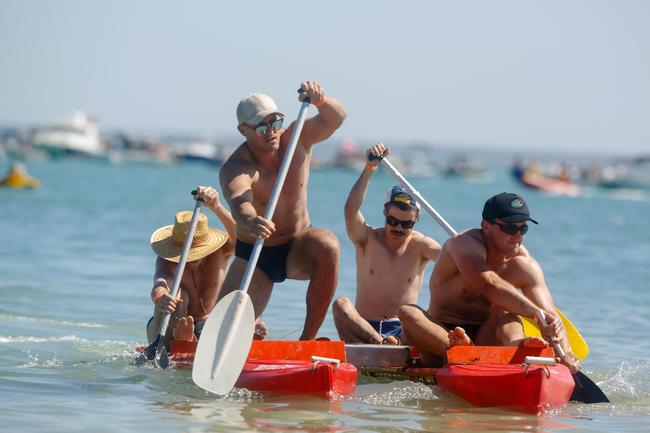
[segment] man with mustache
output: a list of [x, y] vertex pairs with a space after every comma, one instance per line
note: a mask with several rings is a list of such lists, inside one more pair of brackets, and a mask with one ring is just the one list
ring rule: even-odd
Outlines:
[[348, 297], [340, 297], [333, 303], [333, 317], [340, 339], [348, 343], [401, 344], [402, 328], [397, 316], [400, 306], [417, 302], [425, 268], [428, 262], [437, 258], [441, 248], [438, 242], [412, 229], [419, 218], [419, 205], [414, 198], [398, 185], [390, 189], [384, 207], [385, 225], [379, 229], [369, 226], [360, 210], [372, 176], [383, 156], [390, 154], [388, 148], [381, 142], [368, 149], [367, 156], [376, 158], [368, 162], [351, 191], [345, 205], [345, 217], [348, 236], [355, 246], [357, 270], [357, 282], [356, 301], [354, 305]]

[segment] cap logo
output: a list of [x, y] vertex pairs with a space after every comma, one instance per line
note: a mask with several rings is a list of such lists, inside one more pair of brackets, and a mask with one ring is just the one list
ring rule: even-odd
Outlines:
[[392, 201], [405, 203], [406, 204], [411, 205], [412, 203], [411, 199], [408, 197], [402, 194], [398, 194], [394, 196]]
[[510, 207], [517, 209], [519, 209], [523, 207], [524, 205], [523, 201], [519, 198], [516, 198], [512, 200], [510, 204]]

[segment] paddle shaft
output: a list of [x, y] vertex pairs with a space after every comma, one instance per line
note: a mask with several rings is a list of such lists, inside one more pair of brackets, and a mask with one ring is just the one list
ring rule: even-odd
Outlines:
[[[564, 359], [565, 353], [563, 349], [559, 343], [554, 343], [554, 348], [558, 356], [562, 359]], [[538, 319], [542, 325], [546, 326], [547, 324], [545, 313], [541, 310], [538, 310]]]
[[[171, 297], [175, 298], [179, 289], [188, 255], [190, 250], [195, 230], [198, 223], [200, 212], [201, 214], [202, 202], [198, 199], [194, 208], [189, 228], [184, 241], [180, 258], [178, 264], [170, 293]], [[166, 333], [169, 322], [171, 317], [171, 313], [165, 313], [160, 325], [158, 336], [162, 338]]]
[[[400, 183], [404, 188], [420, 202], [422, 206], [440, 225], [451, 237], [457, 234], [457, 233], [451, 225], [427, 202], [420, 194], [398, 171], [386, 157], [381, 157], [382, 161], [388, 170]], [[375, 159], [376, 157], [371, 158]]]
[[[272, 219], [286, 176], [302, 130], [310, 103], [310, 97], [304, 99], [299, 112], [290, 141], [280, 166], [271, 194], [269, 201], [264, 213], [264, 218], [268, 220]], [[263, 245], [264, 239], [258, 238], [255, 242], [244, 273], [239, 290], [241, 295], [246, 294], [250, 284]], [[234, 332], [226, 332], [224, 341], [222, 346], [214, 358], [210, 372], [210, 379], [215, 380], [219, 366], [222, 365], [233, 343]], [[250, 300], [240, 296], [238, 302], [238, 306], [235, 310], [231, 324], [238, 325], [244, 313], [243, 303]], [[232, 331], [231, 327], [228, 331]]]

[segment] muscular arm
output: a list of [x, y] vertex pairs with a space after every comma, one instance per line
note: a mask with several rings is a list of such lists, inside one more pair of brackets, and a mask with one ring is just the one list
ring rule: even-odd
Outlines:
[[171, 289], [175, 275], [175, 268], [174, 263], [170, 262], [159, 257], [157, 257], [155, 270], [153, 278], [154, 282], [151, 292], [151, 298], [153, 299], [160, 294], [169, 293]]
[[222, 253], [227, 255], [234, 253], [234, 248], [236, 236], [236, 223], [230, 212], [223, 206], [216, 189], [211, 186], [198, 186], [196, 190], [195, 200], [201, 200], [206, 208], [210, 209], [219, 219], [224, 226], [226, 230], [228, 237], [226, 244], [222, 248]]
[[530, 271], [526, 273], [526, 282], [520, 286], [525, 296], [538, 306], [548, 313], [555, 314], [555, 306], [552, 297], [548, 288], [546, 285], [543, 272], [540, 266], [532, 257], [528, 256], [529, 257], [517, 258], [517, 260], [527, 261], [523, 266]]
[[241, 224], [245, 226], [250, 219], [257, 216], [257, 212], [253, 205], [253, 200], [252, 185], [254, 180], [249, 167], [239, 167], [238, 162], [231, 162], [224, 165], [220, 172], [220, 183], [224, 196], [230, 207], [235, 224]]
[[[569, 340], [561, 320], [556, 313], [554, 302], [549, 289], [546, 284], [543, 272], [536, 260], [529, 256], [518, 259], [526, 262], [521, 265], [531, 270], [526, 275], [528, 280], [521, 286], [524, 295], [538, 306], [544, 310], [549, 325], [543, 328], [544, 338], [551, 343], [560, 342], [564, 350], [568, 354], [570, 361], [573, 356]], [[573, 362], [577, 365], [577, 360]]]
[[423, 255], [426, 259], [434, 261], [438, 259], [441, 250], [441, 246], [438, 242], [431, 238], [427, 236], [423, 236], [424, 240], [424, 246]]
[[373, 172], [365, 168], [351, 190], [345, 204], [344, 210], [347, 232], [350, 239], [355, 245], [365, 245], [368, 239], [369, 232], [371, 229], [366, 223], [363, 214], [359, 211], [365, 197], [370, 180]]
[[222, 223], [227, 232], [229, 238], [228, 242], [232, 250], [234, 247], [234, 243], [236, 239], [236, 223], [231, 213], [219, 202], [214, 206], [209, 208], [212, 210]]
[[450, 252], [461, 275], [470, 285], [481, 292], [491, 303], [512, 313], [529, 317], [535, 317], [539, 308], [513, 285], [499, 276], [494, 270], [489, 267], [486, 261], [487, 252], [482, 244], [470, 236], [462, 234], [450, 240]]
[[[338, 100], [328, 96], [324, 96], [324, 103], [318, 108], [318, 114], [306, 120], [301, 135], [301, 141], [305, 148], [309, 149], [316, 143], [324, 140], [331, 136], [335, 130], [339, 128], [347, 116], [346, 110]], [[314, 103], [318, 104], [318, 101], [311, 100]]]

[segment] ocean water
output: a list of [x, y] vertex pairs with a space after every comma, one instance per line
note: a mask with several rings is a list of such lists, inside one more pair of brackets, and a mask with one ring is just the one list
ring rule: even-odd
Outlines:
[[[190, 191], [197, 185], [218, 185], [218, 169], [198, 164], [170, 166], [73, 161], [28, 162], [28, 170], [42, 182], [43, 188], [33, 191], [0, 190], [0, 426], [6, 432], [202, 432], [209, 431], [408, 432], [530, 431], [549, 432], [648, 432], [650, 423], [650, 368], [647, 329], [650, 318], [650, 198], [647, 192], [591, 190], [576, 198], [551, 196], [519, 188], [506, 173], [495, 172], [483, 181], [441, 177], [411, 178], [411, 182], [456, 229], [476, 227], [485, 198], [504, 190], [523, 194], [540, 225], [531, 227], [525, 243], [542, 266], [556, 302], [581, 332], [592, 349], [582, 370], [604, 390], [613, 403], [594, 405], [574, 404], [542, 416], [528, 416], [501, 409], [474, 409], [430, 386], [408, 382], [362, 383], [353, 396], [331, 401], [317, 398], [270, 396], [239, 389], [220, 399], [194, 386], [190, 371], [132, 366], [135, 345], [145, 343], [144, 325], [152, 311], [149, 293], [155, 257], [147, 241], [155, 228], [172, 223], [175, 211], [193, 207]], [[342, 210], [345, 199], [359, 173], [340, 171], [313, 171], [310, 183], [309, 206], [314, 225], [328, 227], [340, 237], [342, 248], [341, 272], [337, 295], [354, 296], [355, 271], [353, 249], [345, 234]], [[297, 339], [304, 317], [305, 283], [290, 281], [276, 287], [263, 319], [269, 326], [271, 339]], [[385, 173], [376, 174], [362, 211], [372, 226], [383, 224], [381, 208], [386, 189], [395, 181]], [[416, 228], [443, 242], [446, 234], [425, 214]], [[319, 335], [337, 338], [330, 311]], [[428, 305], [427, 285], [421, 290], [420, 305]], [[9, 163], [0, 161], [0, 174], [5, 172]], [[208, 214], [212, 225], [217, 223], [216, 216]]]

